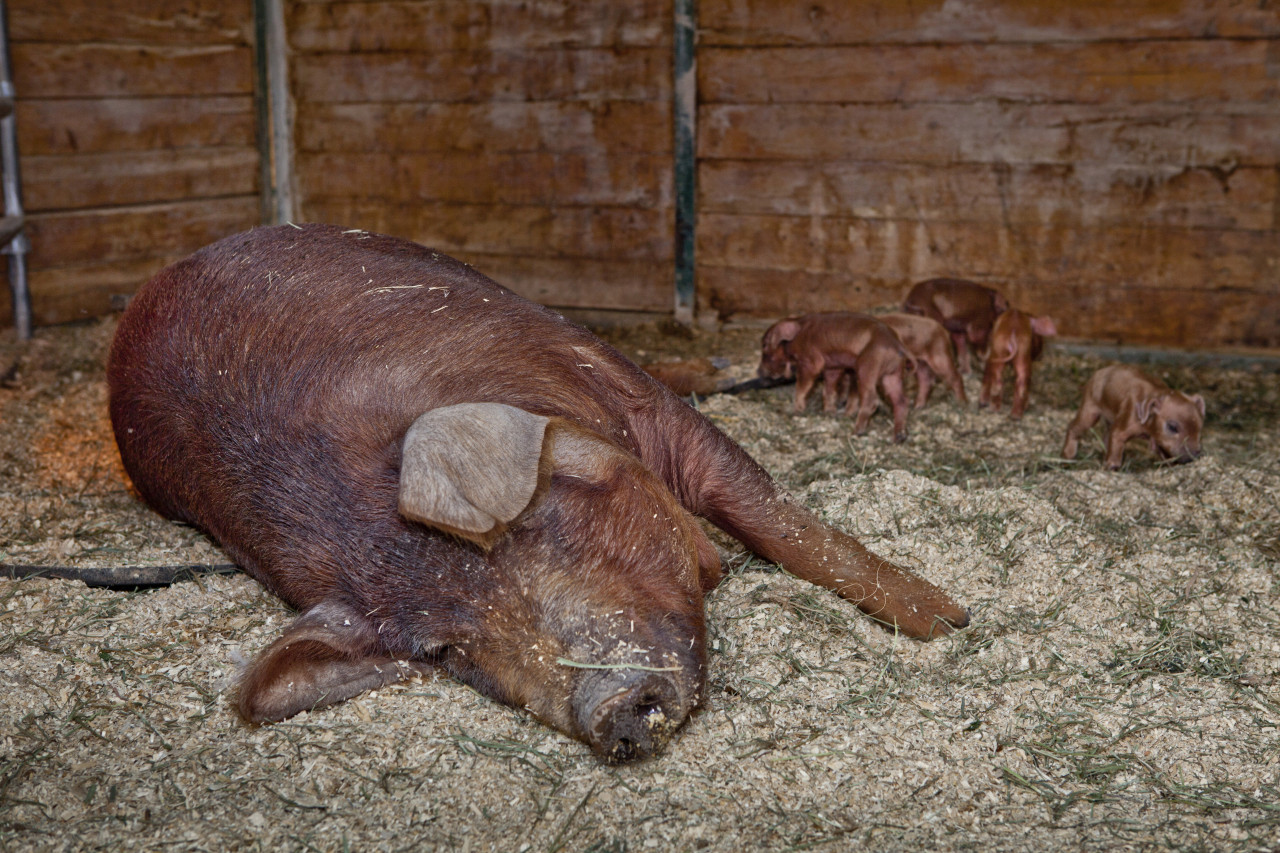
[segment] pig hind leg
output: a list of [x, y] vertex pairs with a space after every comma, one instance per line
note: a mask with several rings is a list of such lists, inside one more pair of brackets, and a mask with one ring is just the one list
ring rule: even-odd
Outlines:
[[1067, 429], [1062, 455], [1066, 459], [1074, 459], [1078, 451], [1079, 439], [1088, 431], [1093, 428], [1101, 417], [1103, 411], [1091, 400], [1086, 398]]
[[[857, 397], [858, 407], [854, 427], [854, 433], [860, 435], [866, 432], [870, 418], [881, 402], [876, 387], [879, 378], [876, 374], [876, 366], [872, 364], [870, 359], [860, 359], [856, 369], [858, 392]], [[851, 392], [846, 409], [846, 415], [854, 415], [855, 396]]]

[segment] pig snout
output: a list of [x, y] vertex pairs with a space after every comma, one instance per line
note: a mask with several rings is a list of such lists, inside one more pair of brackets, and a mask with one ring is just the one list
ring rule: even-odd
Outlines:
[[683, 722], [692, 703], [668, 673], [628, 669], [602, 671], [583, 679], [575, 693], [575, 712], [587, 742], [596, 754], [610, 762], [624, 762], [644, 758], [659, 752]]

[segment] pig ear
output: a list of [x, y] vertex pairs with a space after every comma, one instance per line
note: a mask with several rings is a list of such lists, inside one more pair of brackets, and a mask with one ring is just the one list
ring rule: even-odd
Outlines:
[[798, 319], [792, 318], [787, 318], [777, 323], [774, 328], [779, 344], [793, 340], [799, 332], [800, 326]]
[[1165, 399], [1165, 395], [1156, 395], [1142, 398], [1137, 402], [1135, 409], [1136, 419], [1141, 423], [1145, 423], [1160, 407]]
[[1044, 337], [1052, 337], [1057, 335], [1056, 323], [1051, 317], [1045, 316], [1031, 317], [1031, 325], [1033, 332]]
[[325, 602], [312, 608], [292, 623], [281, 636], [249, 665], [241, 679], [238, 706], [244, 719], [257, 723], [281, 720], [306, 710], [332, 705], [363, 692], [400, 681], [429, 669], [428, 664], [396, 660], [384, 654], [377, 654], [377, 631], [364, 616], [344, 604]]
[[405, 517], [487, 546], [530, 504], [539, 483], [547, 418], [510, 406], [492, 403], [455, 404], [420, 415], [405, 435], [401, 460], [399, 510]]
[[1196, 407], [1199, 412], [1202, 419], [1206, 416], [1206, 411], [1205, 402], [1202, 396], [1198, 394], [1191, 396], [1189, 399]]

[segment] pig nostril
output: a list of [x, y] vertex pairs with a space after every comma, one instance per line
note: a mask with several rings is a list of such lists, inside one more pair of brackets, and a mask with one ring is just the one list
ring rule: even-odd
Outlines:
[[612, 751], [610, 757], [614, 762], [625, 762], [630, 761], [637, 757], [638, 750], [636, 744], [629, 739], [623, 738], [617, 742]]

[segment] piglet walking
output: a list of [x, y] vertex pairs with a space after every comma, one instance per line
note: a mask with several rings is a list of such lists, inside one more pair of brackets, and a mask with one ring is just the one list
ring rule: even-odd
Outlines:
[[1102, 418], [1108, 423], [1105, 464], [1112, 471], [1120, 468], [1126, 443], [1131, 439], [1147, 437], [1153, 453], [1166, 460], [1188, 463], [1200, 455], [1205, 403], [1200, 395], [1187, 395], [1171, 388], [1130, 365], [1112, 365], [1097, 370], [1083, 387], [1081, 407], [1068, 428], [1062, 453], [1064, 458], [1074, 459], [1077, 453], [1079, 439]]

